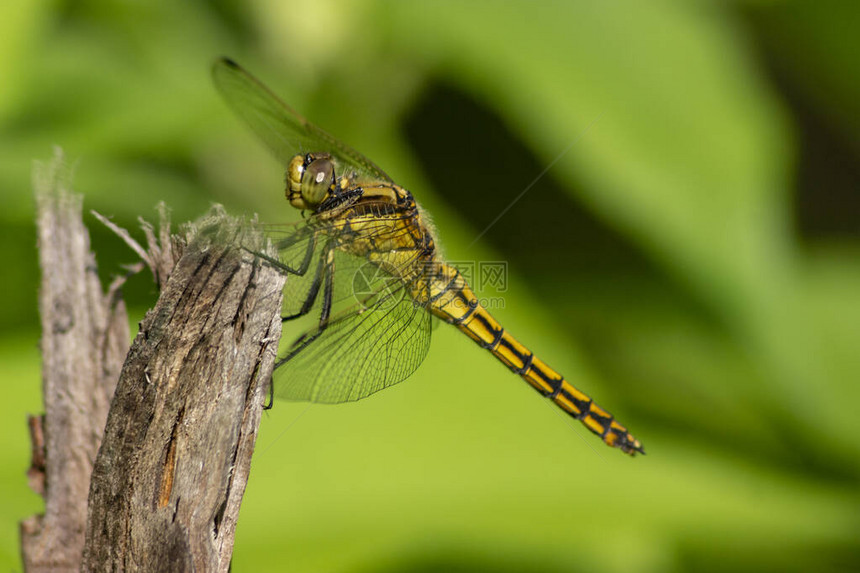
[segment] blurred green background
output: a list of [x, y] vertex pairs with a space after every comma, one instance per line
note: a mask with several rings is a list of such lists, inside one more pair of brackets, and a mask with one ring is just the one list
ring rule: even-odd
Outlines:
[[[0, 570], [19, 570], [17, 522], [42, 506], [24, 482], [29, 453], [24, 414], [40, 412], [36, 250], [30, 167], [60, 144], [75, 167], [74, 188], [85, 195], [85, 204], [131, 229], [163, 199], [178, 222], [194, 219], [218, 201], [234, 214], [260, 213], [267, 223], [296, 218], [283, 198], [281, 169], [217, 97], [208, 70], [217, 55], [231, 55], [312, 120], [373, 158], [432, 212], [448, 257], [454, 260], [507, 260], [511, 279], [498, 319], [535, 352], [614, 413], [644, 444], [649, 456], [629, 459], [561, 416], [520, 380], [452, 328], [439, 327], [428, 360], [408, 382], [360, 403], [335, 407], [280, 403], [265, 416], [237, 533], [233, 570], [372, 572], [428, 571], [835, 571], [860, 569], [860, 166], [860, 4], [851, 1], [367, 2], [25, 0], [0, 4], [0, 234], [5, 254], [0, 330], [2, 460], [0, 473]], [[101, 273], [108, 278], [136, 257], [87, 214]], [[124, 289], [135, 325], [158, 294], [148, 275], [140, 274]], [[548, 171], [494, 224], [494, 220], [549, 166]]]

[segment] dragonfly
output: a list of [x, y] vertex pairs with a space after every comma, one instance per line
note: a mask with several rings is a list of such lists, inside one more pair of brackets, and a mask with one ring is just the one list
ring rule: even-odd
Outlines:
[[334, 403], [356, 401], [403, 381], [417, 369], [428, 353], [433, 317], [458, 329], [607, 444], [631, 455], [645, 452], [640, 442], [610, 414], [509, 334], [485, 308], [457, 268], [446, 263], [440, 253], [434, 227], [409, 190], [397, 184], [374, 162], [301, 116], [240, 65], [224, 57], [213, 64], [213, 82], [231, 109], [247, 124], [285, 168], [285, 195], [290, 204], [304, 214], [301, 223], [269, 231], [278, 256], [254, 253], [287, 276], [282, 311], [282, 321], [311, 317], [312, 325], [277, 357], [273, 378], [273, 395], [289, 400]]

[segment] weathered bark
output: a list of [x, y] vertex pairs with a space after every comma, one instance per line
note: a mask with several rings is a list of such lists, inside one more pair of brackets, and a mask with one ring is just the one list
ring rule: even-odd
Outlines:
[[87, 498], [93, 464], [101, 440], [110, 401], [129, 343], [128, 318], [116, 282], [104, 294], [96, 272], [95, 258], [90, 249], [89, 238], [81, 218], [81, 196], [71, 194], [67, 187], [68, 176], [59, 153], [53, 161], [34, 168], [34, 184], [37, 204], [39, 257], [42, 276], [39, 300], [42, 331], [42, 378], [45, 415], [29, 419], [33, 448], [33, 460], [28, 475], [31, 486], [45, 497], [45, 513], [27, 519], [21, 523], [22, 557], [28, 571], [77, 571], [80, 566], [87, 512]]
[[[83, 377], [100, 380], [98, 390], [71, 385], [66, 379], [77, 374], [81, 357], [100, 356], [113, 341], [83, 348], [61, 348], [59, 394], [76, 414], [84, 411], [88, 429], [56, 434], [46, 387], [45, 462], [47, 482], [45, 518], [32, 518], [22, 525], [25, 564], [29, 570], [63, 570], [228, 571], [235, 527], [280, 333], [279, 309], [284, 278], [268, 266], [261, 266], [239, 244], [263, 250], [264, 238], [250, 226], [242, 225], [217, 210], [195, 226], [188, 226], [183, 237], [172, 237], [163, 223], [157, 238], [151, 227], [145, 227], [149, 249], [140, 248], [126, 233], [123, 238], [141, 254], [161, 286], [161, 297], [143, 321], [119, 374], [119, 365], [87, 369]], [[74, 291], [64, 295], [68, 305], [45, 302], [42, 310], [59, 308], [59, 317], [50, 322], [43, 318], [46, 333], [65, 334], [80, 321], [100, 319], [97, 324], [111, 324], [101, 313], [81, 306], [95, 297]], [[57, 460], [64, 461], [63, 453], [86, 470], [86, 480], [67, 485], [68, 461], [56, 474]], [[107, 407], [111, 386], [119, 378], [107, 418], [95, 418], [90, 402]], [[99, 292], [92, 255], [82, 264], [75, 263]], [[47, 230], [40, 229], [41, 244], [54, 237], [57, 223], [46, 219]], [[77, 221], [79, 235], [87, 237], [80, 223], [80, 198], [69, 217]], [[63, 506], [51, 511], [53, 495], [64, 492]], [[82, 432], [90, 439], [82, 444], [67, 439]], [[52, 526], [55, 520], [74, 518], [70, 525]], [[108, 329], [94, 327], [89, 339]], [[58, 288], [61, 292], [68, 281], [62, 279]], [[112, 372], [108, 386], [102, 379]], [[38, 469], [31, 481], [38, 484]], [[51, 447], [56, 441], [60, 455]], [[61, 321], [69, 313], [75, 318]]]
[[280, 308], [283, 277], [269, 267], [259, 265], [237, 244], [263, 246], [260, 234], [217, 212], [189, 231], [183, 254], [167, 280], [156, 307], [147, 314], [125, 362], [107, 422], [105, 436], [93, 470], [83, 570], [228, 571], [237, 514], [246, 483], [253, 448], [280, 333]]

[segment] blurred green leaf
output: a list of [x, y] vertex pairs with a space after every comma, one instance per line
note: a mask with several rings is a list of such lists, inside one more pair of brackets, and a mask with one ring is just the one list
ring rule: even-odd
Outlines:
[[[846, 570], [860, 560], [857, 421], [860, 257], [855, 233], [809, 245], [798, 235], [795, 173], [804, 160], [802, 123], [813, 115], [842, 137], [839, 157], [858, 160], [855, 3], [786, 1], [753, 3], [525, 2], [213, 2], [18, 2], [0, 7], [0, 176], [2, 238], [9, 264], [0, 312], [0, 380], [9, 391], [2, 500], [5, 522], [0, 564], [19, 568], [14, 524], [39, 506], [23, 482], [28, 456], [23, 413], [37, 411], [36, 281], [30, 172], [32, 159], [47, 158], [58, 143], [76, 163], [75, 188], [85, 194], [85, 204], [134, 229], [160, 199], [169, 203], [176, 223], [201, 214], [212, 200], [275, 223], [298, 217], [283, 201], [283, 170], [219, 101], [209, 79], [209, 65], [219, 55], [233, 55], [307, 117], [373, 158], [433, 214], [446, 254], [457, 260], [507, 260], [512, 276], [497, 316], [512, 333], [630, 426], [650, 454], [634, 461], [607, 449], [453, 329], [438, 327], [429, 358], [411, 381], [356, 405], [332, 408], [278, 403], [263, 424], [236, 540], [236, 568], [254, 570], [487, 571]], [[101, 273], [106, 277], [134, 257], [111, 234], [91, 225]], [[146, 277], [136, 277], [125, 292], [132, 306], [145, 308], [156, 294]], [[413, 149], [407, 127], [420, 119], [439, 128]], [[547, 166], [551, 169], [484, 235], [483, 230]], [[414, 153], [435, 149], [436, 164]], [[845, 167], [845, 189], [855, 180]]]

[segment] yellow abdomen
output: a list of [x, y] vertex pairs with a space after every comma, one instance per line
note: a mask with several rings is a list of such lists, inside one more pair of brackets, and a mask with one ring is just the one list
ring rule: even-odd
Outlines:
[[518, 374], [544, 396], [549, 398], [571, 416], [579, 420], [592, 432], [600, 436], [607, 445], [619, 448], [627, 454], [645, 453], [641, 444], [608, 412], [596, 404], [590, 397], [578, 390], [505, 331], [497, 321], [481, 305], [462, 275], [452, 266], [436, 263], [429, 290], [430, 295], [429, 310], [435, 315], [455, 326], [484, 348], [488, 350], [512, 371]]

